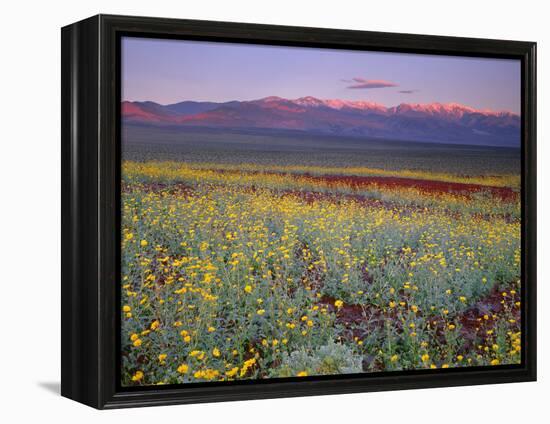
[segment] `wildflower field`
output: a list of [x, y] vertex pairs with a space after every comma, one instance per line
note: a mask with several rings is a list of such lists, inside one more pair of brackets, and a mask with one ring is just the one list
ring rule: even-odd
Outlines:
[[125, 159], [122, 165], [122, 274], [121, 308], [122, 382], [124, 386], [187, 383], [476, 366], [491, 366], [521, 362], [520, 236], [520, 173], [447, 173], [440, 170], [311, 164], [197, 162]]

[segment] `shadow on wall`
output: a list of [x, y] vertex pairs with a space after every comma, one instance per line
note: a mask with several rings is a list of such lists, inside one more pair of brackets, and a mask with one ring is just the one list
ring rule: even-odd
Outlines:
[[58, 395], [60, 395], [60, 382], [39, 382], [38, 385], [41, 388], [51, 393]]

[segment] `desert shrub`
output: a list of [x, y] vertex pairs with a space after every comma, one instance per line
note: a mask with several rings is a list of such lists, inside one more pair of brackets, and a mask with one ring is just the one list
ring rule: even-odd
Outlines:
[[343, 344], [332, 342], [309, 351], [305, 349], [283, 354], [282, 365], [274, 371], [272, 376], [277, 377], [287, 377], [305, 375], [328, 375], [358, 373], [362, 371], [362, 357], [353, 353], [351, 348]]

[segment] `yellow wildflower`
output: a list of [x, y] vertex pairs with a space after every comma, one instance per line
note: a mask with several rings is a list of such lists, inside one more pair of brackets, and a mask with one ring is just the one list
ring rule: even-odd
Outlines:
[[233, 368], [227, 371], [226, 374], [227, 377], [232, 377], [236, 375], [239, 370], [239, 367], [233, 367]]

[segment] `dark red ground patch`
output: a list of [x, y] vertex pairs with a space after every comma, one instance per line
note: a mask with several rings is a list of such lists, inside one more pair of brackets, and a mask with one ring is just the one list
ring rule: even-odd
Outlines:
[[326, 175], [318, 176], [307, 174], [302, 174], [301, 176], [312, 180], [312, 182], [321, 181], [330, 184], [338, 185], [343, 184], [357, 190], [367, 187], [374, 184], [379, 187], [388, 189], [409, 188], [415, 188], [423, 192], [430, 193], [445, 193], [460, 194], [468, 196], [473, 193], [486, 192], [503, 200], [515, 200], [519, 194], [511, 188], [507, 187], [499, 187], [453, 182], [396, 177], [362, 176]]
[[[328, 185], [345, 185], [356, 190], [362, 189], [375, 184], [381, 188], [391, 189], [402, 188], [415, 188], [426, 193], [447, 193], [464, 195], [468, 197], [474, 193], [486, 192], [503, 200], [510, 201], [514, 201], [518, 199], [519, 193], [510, 187], [500, 187], [454, 182], [398, 177], [372, 176], [355, 176], [328, 174], [326, 175], [315, 175], [307, 173], [289, 173], [269, 171], [245, 171], [246, 174], [289, 175], [297, 179], [302, 178], [308, 179], [314, 184], [317, 182], [322, 182]], [[243, 172], [238, 170], [225, 170], [213, 169], [214, 171], [222, 173], [237, 174]]]
[[[503, 314], [507, 315], [507, 319], [515, 320], [514, 324], [509, 324], [512, 331], [519, 332], [521, 328], [521, 306], [515, 304], [521, 298], [517, 292], [514, 296], [510, 292], [515, 289], [520, 290], [512, 283], [507, 285], [495, 286], [488, 295], [480, 299], [473, 305], [460, 314], [454, 317], [444, 318], [440, 316], [430, 316], [426, 318], [440, 343], [445, 343], [445, 328], [451, 323], [460, 324], [460, 334], [464, 342], [461, 347], [462, 353], [478, 349], [477, 345], [491, 345], [496, 329], [498, 318], [503, 318]], [[334, 306], [336, 299], [328, 296], [323, 296], [318, 303], [336, 314], [337, 322], [347, 328], [342, 336], [351, 341], [354, 337], [363, 338], [370, 331], [383, 328], [385, 320], [390, 319], [398, 331], [402, 331], [402, 324], [393, 310], [384, 311], [372, 305], [344, 304], [340, 309]]]
[[[521, 299], [517, 293], [511, 296], [510, 291], [514, 289], [515, 285], [511, 286], [498, 286], [494, 287], [490, 294], [461, 314], [458, 320], [461, 325], [461, 333], [465, 340], [474, 343], [476, 337], [485, 340], [491, 339], [486, 331], [495, 330], [496, 320], [493, 318], [505, 314], [511, 317], [515, 322], [511, 327], [515, 327], [514, 331], [520, 331], [521, 325], [521, 305], [514, 304]], [[508, 294], [503, 297], [503, 293]]]
[[[389, 209], [397, 208], [402, 213], [411, 213], [416, 211], [420, 212], [426, 209], [422, 206], [412, 203], [408, 204], [405, 210], [402, 205], [392, 202], [369, 198], [363, 195], [332, 192], [311, 191], [289, 190], [281, 190], [277, 193], [283, 198], [287, 196], [297, 197], [309, 204], [313, 204], [317, 201], [328, 201], [336, 203], [352, 200], [362, 206], [369, 207], [375, 207]], [[123, 183], [120, 190], [124, 193], [130, 193], [136, 190], [142, 190], [156, 192], [162, 192], [173, 195], [182, 195], [186, 197], [192, 196], [195, 191], [194, 188], [180, 182], [168, 183], [148, 182], [146, 183]], [[500, 216], [510, 222], [517, 220], [515, 217], [506, 215], [499, 214], [487, 215], [477, 214], [476, 217], [483, 220], [492, 219], [496, 216]], [[243, 190], [248, 191], [252, 193], [257, 191], [259, 187], [253, 186], [243, 187]], [[460, 217], [459, 212], [447, 210], [450, 216]], [[211, 187], [224, 187], [221, 185], [211, 184]], [[515, 191], [512, 195], [516, 196]], [[517, 200], [515, 196], [513, 199]]]

